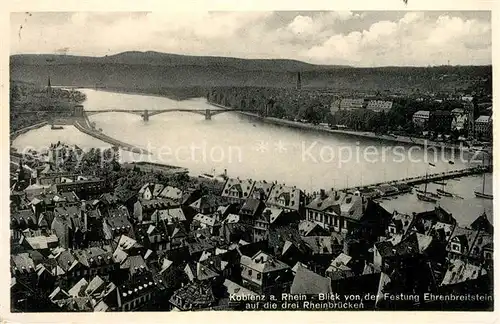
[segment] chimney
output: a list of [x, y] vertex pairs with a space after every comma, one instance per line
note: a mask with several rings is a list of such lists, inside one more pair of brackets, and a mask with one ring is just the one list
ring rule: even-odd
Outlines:
[[324, 189], [320, 189], [320, 195], [321, 199], [325, 199], [326, 197], [326, 193]]

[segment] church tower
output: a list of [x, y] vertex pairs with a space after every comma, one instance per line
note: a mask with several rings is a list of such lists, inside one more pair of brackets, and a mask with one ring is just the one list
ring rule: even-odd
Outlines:
[[48, 77], [47, 90], [46, 88], [47, 92], [47, 96], [50, 98], [52, 95], [52, 90], [50, 76]]

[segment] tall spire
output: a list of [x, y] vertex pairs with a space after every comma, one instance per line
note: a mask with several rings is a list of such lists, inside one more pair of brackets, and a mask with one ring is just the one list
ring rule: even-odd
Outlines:
[[50, 79], [50, 75], [48, 78], [47, 89], [47, 93], [48, 97], [51, 97], [52, 93], [51, 83]]

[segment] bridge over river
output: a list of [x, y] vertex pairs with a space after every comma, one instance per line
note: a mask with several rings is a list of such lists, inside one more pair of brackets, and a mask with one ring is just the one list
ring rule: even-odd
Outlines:
[[142, 117], [144, 121], [148, 121], [150, 117], [160, 114], [176, 112], [185, 112], [197, 114], [204, 116], [206, 120], [211, 120], [213, 116], [223, 113], [228, 112], [236, 112], [240, 111], [251, 112], [257, 112], [250, 110], [226, 109], [173, 109], [153, 110], [149, 110], [145, 109], [141, 110], [110, 109], [106, 110], [86, 110], [84, 111], [87, 116], [103, 113], [117, 112], [122, 113], [128, 113], [138, 115]]

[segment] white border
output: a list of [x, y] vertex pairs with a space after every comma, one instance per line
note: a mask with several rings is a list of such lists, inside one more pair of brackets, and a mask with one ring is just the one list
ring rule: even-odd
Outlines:
[[[464, 0], [408, 0], [408, 5], [403, 4], [403, 0], [352, 0], [348, 1], [320, 0], [310, 1], [284, 0], [274, 1], [267, 0], [245, 1], [224, 0], [204, 1], [132, 1], [128, 0], [46, 1], [12, 1], [4, 0], [0, 16], [1, 29], [0, 46], [1, 56], [0, 71], [2, 150], [2, 191], [0, 224], [2, 244], [0, 250], [0, 287], [4, 293], [0, 295], [0, 320], [11, 323], [53, 323], [144, 322], [173, 323], [192, 322], [225, 322], [232, 323], [244, 321], [254, 322], [307, 323], [311, 322], [322, 323], [378, 323], [399, 322], [406, 323], [413, 321], [420, 323], [495, 323], [498, 317], [498, 297], [495, 301], [495, 312], [484, 313], [480, 312], [373, 312], [369, 311], [351, 312], [238, 312], [234, 311], [220, 312], [215, 311], [187, 313], [180, 312], [158, 313], [49, 313], [25, 314], [10, 313], [10, 294], [6, 292], [10, 285], [9, 258], [10, 254], [9, 237], [9, 176], [9, 124], [8, 120], [9, 58], [10, 12], [41, 11], [212, 11], [220, 10], [237, 11], [296, 10], [378, 10], [389, 11], [437, 10], [448, 11], [473, 10], [492, 10], [493, 39], [500, 39], [497, 31], [500, 18], [498, 1]], [[498, 101], [498, 80], [500, 76], [495, 60], [500, 53], [497, 42], [493, 41], [494, 106]], [[499, 181], [494, 181], [494, 211], [498, 209]], [[499, 269], [498, 258], [498, 238], [495, 234], [495, 269]], [[494, 121], [500, 121], [499, 108], [494, 108]], [[494, 127], [494, 134], [499, 135], [500, 122], [495, 122]], [[494, 150], [497, 155], [499, 143], [497, 139], [494, 143]], [[498, 161], [494, 160], [495, 167], [498, 171]], [[500, 284], [495, 284], [496, 293]]]

